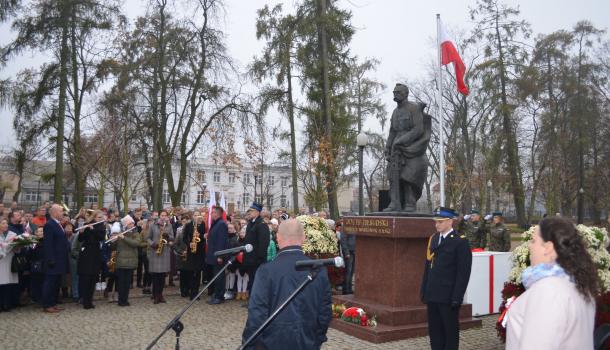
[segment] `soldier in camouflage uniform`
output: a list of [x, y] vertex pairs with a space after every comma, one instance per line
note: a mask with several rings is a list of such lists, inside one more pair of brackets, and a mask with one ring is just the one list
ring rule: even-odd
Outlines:
[[468, 220], [464, 220], [463, 225], [463, 233], [469, 241], [470, 247], [472, 249], [481, 248], [485, 248], [487, 240], [487, 231], [485, 223], [481, 218], [480, 214], [478, 210], [472, 210]]
[[505, 226], [503, 222], [503, 217], [501, 212], [494, 212], [492, 225], [490, 229], [490, 235], [488, 249], [489, 251], [506, 252], [510, 251], [511, 243], [511, 238], [509, 230]]

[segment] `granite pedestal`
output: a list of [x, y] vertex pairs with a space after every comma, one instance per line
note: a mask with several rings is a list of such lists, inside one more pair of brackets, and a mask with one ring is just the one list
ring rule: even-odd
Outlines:
[[[356, 234], [355, 295], [333, 296], [333, 302], [364, 308], [368, 315], [376, 315], [378, 324], [375, 328], [358, 326], [339, 320], [333, 320], [331, 327], [342, 331], [358, 338], [378, 343], [428, 335], [426, 306], [420, 302], [420, 289], [426, 256], [428, 239], [435, 231], [434, 222], [431, 217], [411, 216], [407, 217], [389, 216], [361, 216], [344, 218], [343, 232]], [[467, 304], [460, 308], [460, 329], [481, 326], [481, 321], [472, 319], [472, 306]]]

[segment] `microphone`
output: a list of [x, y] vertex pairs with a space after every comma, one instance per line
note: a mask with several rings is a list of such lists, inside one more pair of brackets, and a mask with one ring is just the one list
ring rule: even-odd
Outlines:
[[301, 260], [295, 262], [295, 269], [298, 271], [306, 270], [315, 269], [319, 268], [323, 266], [327, 266], [344, 267], [344, 262], [342, 257], [338, 256], [333, 258], [313, 260]]
[[228, 249], [218, 251], [214, 253], [214, 256], [219, 257], [217, 256], [221, 256], [238, 253], [242, 251], [244, 251], [248, 253], [253, 251], [253, 246], [250, 244], [246, 244], [246, 245]]

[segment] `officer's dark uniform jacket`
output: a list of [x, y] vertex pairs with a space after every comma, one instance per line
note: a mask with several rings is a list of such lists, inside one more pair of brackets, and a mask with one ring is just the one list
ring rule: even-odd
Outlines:
[[267, 251], [270, 240], [270, 234], [268, 225], [264, 222], [262, 217], [258, 216], [254, 221], [250, 220], [246, 229], [246, 233], [244, 241], [244, 245], [249, 244], [253, 245], [253, 251], [249, 253], [245, 253], [243, 265], [248, 266], [257, 266], [267, 261]]
[[[300, 292], [296, 297], [270, 324], [262, 334], [248, 349], [287, 349], [291, 350], [308, 349], [319, 349], [322, 343], [327, 340], [326, 333], [332, 318], [331, 309], [331, 289], [326, 269], [322, 268], [315, 279]], [[308, 259], [299, 246], [289, 246], [281, 250], [273, 261], [262, 265], [257, 271], [249, 302], [247, 322], [243, 334], [243, 341], [249, 338], [258, 328], [288, 297], [307, 277], [309, 271], [295, 271], [295, 261]]]
[[426, 303], [430, 302], [451, 304], [454, 303], [461, 304], [468, 284], [471, 271], [472, 255], [469, 245], [468, 240], [454, 231], [451, 231], [439, 246], [439, 233], [434, 234], [429, 241], [426, 264], [421, 289], [421, 294], [422, 302]]

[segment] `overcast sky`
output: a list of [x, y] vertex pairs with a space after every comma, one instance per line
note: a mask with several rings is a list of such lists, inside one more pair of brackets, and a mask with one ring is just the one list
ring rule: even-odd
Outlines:
[[[436, 54], [435, 47], [431, 44], [436, 35], [435, 14], [440, 13], [446, 27], [468, 30], [472, 28], [472, 23], [468, 15], [469, 7], [475, 4], [475, 0], [340, 0], [340, 6], [353, 12], [352, 24], [357, 30], [353, 38], [351, 47], [353, 53], [361, 57], [375, 57], [381, 61], [375, 77], [390, 88], [401, 78], [412, 80], [420, 77], [425, 66]], [[610, 0], [521, 0], [506, 0], [507, 4], [520, 6], [522, 18], [531, 23], [534, 34], [549, 33], [559, 29], [569, 29], [578, 21], [584, 19], [590, 20], [598, 28], [607, 29], [610, 25]], [[242, 67], [248, 65], [253, 56], [260, 53], [262, 44], [256, 40], [255, 33], [256, 10], [267, 4], [271, 6], [283, 1], [259, 0], [226, 0], [226, 15], [223, 28], [227, 36], [227, 45], [231, 54]], [[18, 71], [26, 67], [39, 64], [45, 57], [39, 54], [27, 53], [8, 64], [0, 73], [0, 77], [4, 78], [12, 76]], [[13, 145], [15, 139], [11, 128], [12, 112], [3, 108], [0, 112], [0, 147]], [[128, 0], [124, 7], [129, 17], [134, 18], [143, 13], [142, 1]], [[12, 35], [9, 25], [5, 24], [0, 27], [0, 45], [4, 45]], [[391, 90], [387, 90], [383, 96], [389, 111], [393, 108]], [[371, 129], [377, 128], [374, 122], [370, 122], [364, 127]], [[290, 9], [295, 1], [284, 1]]]

